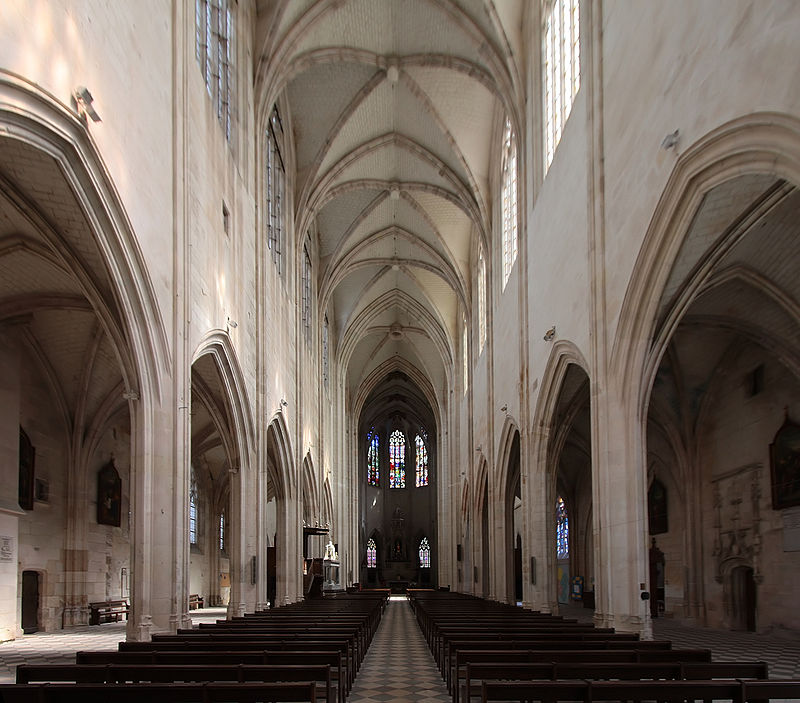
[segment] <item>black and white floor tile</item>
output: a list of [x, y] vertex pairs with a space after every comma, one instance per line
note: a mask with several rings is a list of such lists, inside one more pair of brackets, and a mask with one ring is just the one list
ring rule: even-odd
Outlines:
[[394, 597], [388, 604], [380, 625], [362, 665], [348, 699], [349, 703], [447, 703], [451, 699], [406, 599]]
[[[450, 698], [405, 597], [389, 601], [378, 631], [363, 662], [348, 700], [353, 703], [446, 703]], [[800, 679], [800, 636], [794, 633], [764, 634], [724, 631], [700, 627], [690, 627], [671, 619], [654, 620], [655, 638], [672, 640], [674, 647], [706, 647], [712, 649], [714, 661], [763, 660], [769, 664], [771, 678]], [[74, 663], [76, 650], [117, 649], [117, 643], [125, 637], [125, 622], [73, 628], [52, 633], [39, 633], [23, 636], [14, 641], [0, 643], [0, 683], [14, 682], [16, 666], [21, 663]], [[207, 608], [191, 613], [194, 623], [225, 618], [225, 608]], [[571, 606], [563, 609], [563, 615], [591, 621], [592, 611]]]

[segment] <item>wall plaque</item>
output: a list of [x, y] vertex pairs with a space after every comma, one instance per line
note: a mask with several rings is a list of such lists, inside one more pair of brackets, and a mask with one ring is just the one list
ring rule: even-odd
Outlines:
[[6, 536], [0, 535], [0, 562], [14, 562], [15, 543], [14, 545], [15, 539], [13, 536]]

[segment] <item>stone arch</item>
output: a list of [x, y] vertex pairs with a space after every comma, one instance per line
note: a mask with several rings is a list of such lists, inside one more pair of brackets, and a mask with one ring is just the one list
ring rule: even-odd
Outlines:
[[[680, 350], [687, 360], [687, 339], [706, 339], [713, 330], [718, 347], [690, 357], [695, 379], [703, 371], [703, 389], [684, 387], [684, 392], [697, 391], [700, 396], [681, 406], [672, 432], [674, 446], [678, 447], [684, 523], [683, 534], [664, 541], [665, 549], [686, 559], [669, 577], [674, 590], [685, 589], [682, 602], [676, 598], [672, 605], [686, 616], [707, 618], [707, 624], [730, 625], [730, 621], [705, 608], [705, 602], [728, 597], [726, 582], [717, 574], [716, 583], [708, 578], [708, 559], [719, 559], [703, 546], [709, 535], [702, 536], [704, 516], [710, 508], [708, 482], [720, 467], [709, 463], [707, 443], [727, 406], [719, 402], [721, 393], [732, 388], [731, 374], [737, 377], [754, 347], [789, 371], [787, 378], [800, 379], [798, 350], [791, 345], [786, 329], [773, 321], [769, 329], [758, 319], [747, 316], [741, 301], [769, 301], [764, 303], [778, 318], [797, 319], [796, 292], [776, 284], [775, 267], [754, 268], [753, 242], [760, 242], [774, 213], [797, 213], [797, 188], [800, 184], [800, 120], [784, 114], [760, 112], [736, 118], [709, 132], [680, 154], [651, 218], [625, 294], [610, 358], [612, 374], [620, 379], [621, 399], [631, 425], [625, 448], [632, 464], [642, 471], [651, 463], [652, 422], [665, 424], [664, 379], [680, 370]], [[714, 212], [715, 197], [729, 192], [742, 194], [732, 200], [731, 210], [714, 220], [703, 240], [698, 238], [697, 224], [708, 211]], [[713, 303], [727, 292], [743, 296], [726, 300], [736, 311], [721, 315]], [[647, 484], [643, 482], [641, 501], [645, 502]]]
[[[79, 386], [79, 410], [71, 409], [72, 425], [64, 452], [69, 483], [77, 489], [67, 495], [66, 510], [80, 517], [86, 508], [78, 497], [84, 494], [93, 455], [100, 439], [125, 410], [129, 414], [131, 509], [134, 518], [129, 565], [138, 578], [132, 585], [128, 638], [147, 639], [154, 619], [165, 629], [177, 607], [175, 598], [162, 598], [181, 575], [177, 570], [165, 579], [151, 568], [158, 541], [153, 523], [143, 519], [156, 491], [153, 479], [161, 472], [160, 463], [170, 464], [170, 458], [156, 449], [158, 412], [167, 406], [170, 419], [172, 408], [168, 379], [171, 361], [167, 334], [147, 267], [123, 204], [101, 156], [85, 124], [73, 110], [42, 89], [19, 76], [0, 69], [0, 159], [14, 158], [21, 167], [2, 178], [3, 206], [25, 224], [6, 253], [14, 251], [70, 280], [67, 295], [52, 295], [53, 287], [32, 296], [31, 291], [5, 302], [0, 316], [93, 314], [93, 328]], [[55, 607], [64, 609], [59, 618], [66, 625], [86, 623], [86, 576], [79, 570], [73, 570]], [[104, 358], [114, 360], [105, 368], [121, 379], [112, 381], [93, 418], [86, 413], [86, 398], [100, 387], [92, 375]], [[66, 408], [53, 366], [47, 362], [46, 353], [28, 331], [24, 341], [54, 392], [56, 404]], [[87, 524], [80, 518], [68, 522], [65, 548], [77, 554], [87, 549]], [[60, 226], [64, 217], [72, 220], [69, 227]], [[164, 603], [170, 604], [163, 611], [153, 612]], [[45, 176], [50, 184], [42, 189]]]
[[320, 510], [319, 493], [317, 489], [317, 483], [313, 460], [309, 452], [303, 460], [302, 470], [303, 519], [309, 524], [313, 524], [319, 520], [320, 514]]
[[[655, 339], [658, 322], [656, 312], [668, 277], [693, 218], [707, 192], [743, 173], [770, 174], [794, 184], [800, 184], [800, 120], [782, 113], [757, 112], [731, 120], [708, 133], [680, 155], [656, 207], [634, 267], [624, 299], [610, 356], [611, 368], [627, 380], [626, 393], [635, 397], [640, 419], [646, 412], [650, 390], [664, 347], [680, 317], [692, 299], [691, 295], [685, 297], [680, 308], [674, 311], [670, 322], [663, 326], [659, 339]], [[690, 293], [695, 293], [705, 279], [703, 270]]]
[[[267, 495], [275, 497], [275, 514], [271, 520], [266, 520], [262, 531], [274, 535], [268, 556], [264, 576], [267, 586], [264, 597], [274, 605], [283, 605], [295, 601], [300, 586], [297, 566], [302, 549], [300, 532], [301, 514], [296, 511], [301, 489], [295, 476], [293, 452], [284, 414], [278, 410], [269, 423], [266, 430], [264, 460], [266, 464], [265, 470], [268, 477]], [[269, 538], [264, 534], [264, 542], [270, 542]]]
[[[522, 513], [521, 504], [521, 440], [519, 428], [514, 419], [507, 415], [501, 434], [500, 446], [498, 452], [498, 464], [499, 468], [498, 483], [499, 487], [496, 508], [502, 517], [501, 532], [498, 545], [492, 550], [496, 560], [493, 572], [504, 577], [504, 586], [497, 586], [496, 596], [501, 597], [508, 603], [516, 603], [515, 583], [517, 579], [515, 571], [515, 534], [522, 531], [521, 524]], [[520, 501], [519, 507], [516, 500]]]
[[[565, 423], [560, 421], [558, 415], [561, 405], [563, 391], [570, 371], [578, 369], [588, 378], [588, 364], [579, 348], [571, 341], [558, 339], [554, 344], [544, 371], [541, 388], [534, 412], [534, 430], [531, 438], [534, 474], [527, 479], [523, 497], [532, 545], [532, 553], [540, 564], [532, 590], [532, 602], [535, 607], [546, 611], [557, 610], [557, 592], [556, 583], [557, 567], [555, 551], [555, 507], [558, 495], [558, 474], [559, 458], [572, 423], [582, 406], [574, 403], [566, 408]], [[590, 513], [584, 513], [584, 519], [589, 520]]]

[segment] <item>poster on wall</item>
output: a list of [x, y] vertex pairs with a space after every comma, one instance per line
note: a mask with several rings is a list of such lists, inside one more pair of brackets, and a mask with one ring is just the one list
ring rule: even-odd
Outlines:
[[14, 536], [8, 536], [0, 535], [0, 562], [14, 562]]

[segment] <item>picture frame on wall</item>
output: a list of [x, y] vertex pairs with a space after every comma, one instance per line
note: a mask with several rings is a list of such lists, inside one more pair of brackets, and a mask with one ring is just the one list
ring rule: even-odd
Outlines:
[[778, 431], [770, 447], [770, 457], [772, 504], [773, 510], [780, 510], [800, 504], [800, 426], [790, 421], [787, 411], [784, 424]]
[[102, 525], [121, 526], [121, 480], [115, 467], [113, 457], [98, 473], [97, 500], [97, 522]]

